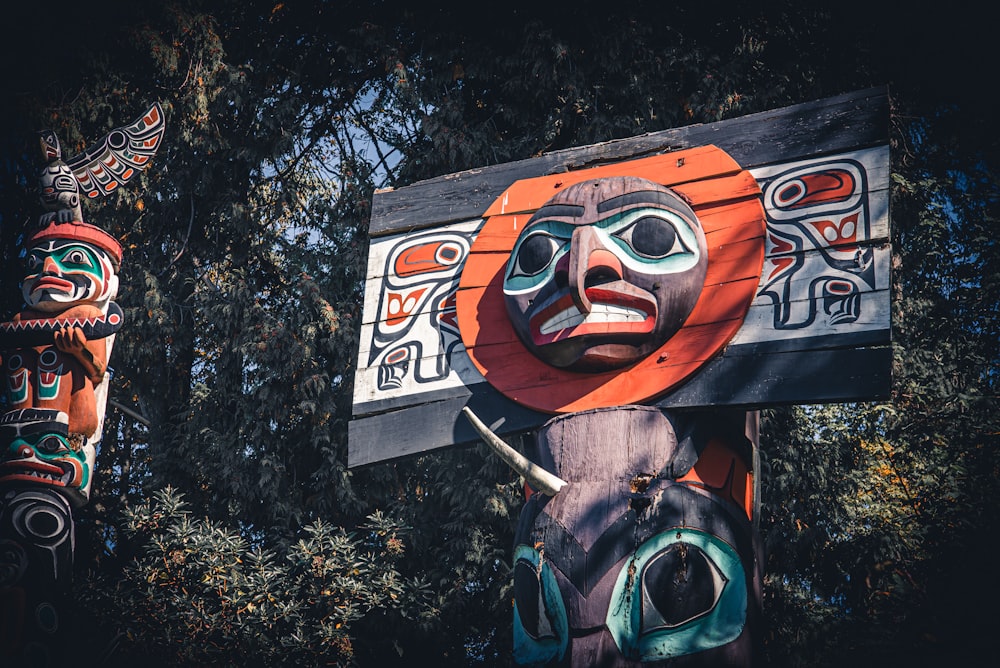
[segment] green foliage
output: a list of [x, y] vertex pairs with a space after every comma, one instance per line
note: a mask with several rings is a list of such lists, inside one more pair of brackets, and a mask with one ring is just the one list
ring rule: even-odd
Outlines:
[[765, 526], [769, 574], [765, 609], [772, 623], [771, 659], [777, 665], [931, 665], [963, 659], [976, 661], [990, 652], [989, 619], [968, 602], [1000, 595], [1000, 579], [987, 564], [1000, 545], [995, 499], [1000, 490], [1000, 424], [996, 409], [1000, 344], [995, 315], [1000, 300], [994, 268], [999, 257], [995, 233], [1000, 195], [995, 177], [996, 143], [970, 147], [948, 130], [958, 109], [941, 109], [936, 119], [904, 117], [898, 110], [894, 119], [893, 226], [895, 263], [894, 392], [891, 404], [834, 406], [771, 412], [763, 438], [768, 465], [764, 479]]
[[347, 629], [374, 610], [387, 611], [420, 604], [419, 587], [403, 580], [395, 566], [405, 551], [404, 528], [376, 512], [356, 532], [350, 533], [318, 519], [303, 527], [297, 540], [279, 553], [253, 546], [233, 529], [207, 519], [194, 517], [180, 494], [168, 488], [126, 512], [123, 526], [127, 539], [136, 544], [138, 556], [114, 581], [108, 580], [81, 590], [94, 612], [121, 620], [117, 662], [140, 660], [168, 666], [265, 666], [352, 665], [356, 647]]
[[[173, 0], [165, 3], [90, 3], [56, 16], [60, 37], [35, 50], [10, 52], [0, 174], [3, 314], [18, 308], [16, 242], [22, 222], [35, 215], [28, 150], [35, 129], [53, 128], [71, 155], [158, 99], [168, 115], [164, 146], [138, 182], [85, 209], [85, 217], [122, 238], [125, 254], [119, 300], [128, 317], [111, 359], [115, 372], [91, 504], [78, 512], [78, 590], [102, 636], [122, 634], [111, 661], [175, 665], [507, 665], [511, 643], [510, 548], [522, 496], [510, 471], [484, 450], [470, 447], [348, 472], [346, 446], [372, 190], [565, 148], [719, 119], [888, 82], [893, 100], [894, 394], [889, 403], [773, 409], [765, 414], [762, 456], [768, 660], [774, 666], [913, 665], [973, 658], [989, 641], [990, 622], [969, 603], [1000, 595], [992, 560], [1000, 527], [997, 390], [1000, 355], [997, 134], [981, 107], [984, 82], [956, 79], [969, 65], [950, 56], [948, 37], [960, 36], [966, 54], [980, 29], [948, 17], [912, 24], [871, 7], [793, 3], [641, 3], [629, 7], [586, 2], [524, 11], [492, 6], [486, 24], [477, 12], [360, 3]], [[35, 36], [54, 23], [45, 6], [20, 3], [5, 24]]]

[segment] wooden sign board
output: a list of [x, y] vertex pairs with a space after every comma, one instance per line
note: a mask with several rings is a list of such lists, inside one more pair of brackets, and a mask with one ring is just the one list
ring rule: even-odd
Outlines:
[[[888, 395], [890, 383], [890, 296], [888, 99], [882, 87], [716, 123], [686, 127], [549, 154], [537, 158], [444, 176], [376, 195], [370, 227], [371, 240], [352, 422], [349, 429], [349, 465], [353, 467], [479, 439], [460, 412], [467, 405], [500, 435], [536, 428], [553, 415], [607, 405], [646, 404], [672, 408], [742, 407], [880, 399]], [[692, 206], [705, 232], [708, 266], [699, 300], [681, 330], [655, 352], [623, 371], [580, 373], [541, 364], [516, 337], [504, 312], [500, 285], [518, 233], [548, 197], [584, 181], [632, 176], [648, 179], [671, 189]]]

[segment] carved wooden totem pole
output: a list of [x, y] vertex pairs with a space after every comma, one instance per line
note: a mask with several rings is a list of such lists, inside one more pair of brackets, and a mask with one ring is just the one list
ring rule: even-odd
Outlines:
[[164, 127], [161, 107], [154, 105], [140, 119], [113, 132], [82, 154], [64, 162], [58, 139], [52, 131], [39, 132], [40, 156], [39, 193], [45, 212], [34, 222], [29, 222], [23, 234], [25, 270], [21, 290], [26, 305], [8, 322], [0, 323], [0, 363], [3, 368], [5, 401], [0, 419], [0, 657], [5, 665], [50, 665], [60, 659], [60, 601], [67, 595], [72, 573], [74, 542], [73, 510], [88, 503], [96, 454], [101, 438], [110, 377], [108, 363], [116, 334], [123, 323], [122, 311], [115, 303], [123, 251], [118, 241], [100, 227], [84, 222], [80, 195], [95, 199], [111, 193], [145, 167], [158, 148]]
[[[887, 110], [885, 90], [875, 89], [716, 124], [673, 130], [436, 179], [378, 195], [373, 214], [369, 274], [350, 443], [352, 467], [482, 438], [522, 475], [528, 495], [516, 532], [513, 560], [513, 659], [520, 665], [625, 666], [752, 666], [759, 655], [761, 578], [756, 481], [757, 406], [885, 397], [890, 382]], [[507, 445], [498, 434], [530, 431], [532, 439], [527, 457]]]

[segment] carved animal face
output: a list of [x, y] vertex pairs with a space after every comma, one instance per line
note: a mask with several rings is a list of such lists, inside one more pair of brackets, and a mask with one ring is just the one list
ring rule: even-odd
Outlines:
[[79, 303], [100, 304], [113, 298], [117, 292], [118, 280], [111, 260], [107, 253], [94, 245], [79, 241], [56, 239], [45, 241], [29, 250], [27, 257], [27, 275], [22, 284], [22, 292], [26, 303], [33, 308], [48, 312], [59, 312]]
[[26, 485], [36, 489], [54, 489], [76, 505], [83, 505], [89, 498], [92, 472], [96, 456], [95, 447], [68, 434], [68, 417], [65, 413], [50, 409], [22, 409], [8, 412], [0, 418], [0, 443], [5, 444], [0, 451], [0, 487], [21, 487]]
[[652, 353], [681, 328], [697, 301], [703, 285], [708, 259], [704, 234], [694, 211], [671, 189], [637, 177], [613, 177], [582, 182], [560, 192], [535, 212], [517, 239], [507, 265], [503, 284], [505, 304], [514, 329], [527, 348], [549, 365], [576, 371], [598, 371], [624, 367]]
[[88, 490], [90, 483], [90, 464], [84, 451], [79, 448], [75, 450], [71, 447], [67, 437], [56, 433], [41, 433], [14, 439], [0, 458], [0, 482], [5, 483], [17, 481], [40, 485], [79, 490]]
[[647, 407], [634, 406], [583, 412], [551, 419], [539, 432], [536, 442], [540, 463], [568, 482], [554, 498], [535, 493], [524, 506], [516, 533], [514, 560], [514, 661], [520, 665], [599, 666], [622, 668], [674, 665], [677, 658], [700, 654], [697, 666], [752, 666], [752, 628], [758, 616], [759, 582], [751, 520], [752, 482], [746, 462], [748, 442], [717, 414], [700, 422]]
[[49, 211], [57, 211], [61, 209], [75, 209], [80, 203], [77, 181], [72, 172], [65, 163], [58, 161], [43, 167], [39, 175], [39, 192], [42, 205]]

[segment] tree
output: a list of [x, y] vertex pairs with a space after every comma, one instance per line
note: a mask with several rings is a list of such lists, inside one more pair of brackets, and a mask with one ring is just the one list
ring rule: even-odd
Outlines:
[[[15, 243], [21, 221], [35, 213], [21, 186], [31, 181], [26, 145], [35, 130], [52, 126], [72, 153], [158, 99], [167, 109], [167, 142], [140, 183], [85, 211], [87, 217], [120, 237], [126, 249], [120, 299], [128, 320], [114, 350], [112, 400], [91, 503], [78, 518], [80, 600], [90, 602], [103, 640], [123, 632], [111, 661], [147, 660], [176, 637], [209, 639], [237, 655], [275, 656], [280, 640], [263, 632], [252, 641], [223, 613], [228, 601], [209, 586], [215, 569], [291, 605], [304, 597], [303, 580], [284, 556], [333, 536], [341, 547], [328, 558], [334, 571], [366, 549], [376, 554], [365, 616], [346, 618], [336, 635], [360, 664], [507, 665], [510, 645], [510, 546], [521, 497], [514, 476], [482, 448], [466, 448], [354, 471], [346, 470], [346, 438], [372, 190], [559, 149], [732, 116], [888, 82], [893, 99], [894, 221], [897, 290], [895, 394], [888, 404], [779, 409], [767, 413], [764, 431], [768, 654], [774, 666], [921, 661], [981, 647], [963, 629], [985, 628], [967, 605], [975, 591], [998, 591], [987, 564], [995, 514], [997, 343], [997, 140], [977, 110], [983, 82], [956, 79], [955, 38], [975, 47], [979, 27], [946, 17], [907, 22], [874, 6], [807, 8], [795, 3], [614, 7], [588, 3], [529, 12], [493, 7], [486, 28], [477, 14], [367, 4], [175, 1], [155, 8], [115, 2], [71, 9], [60, 22], [88, 38], [72, 45], [11, 54], [2, 184], [3, 308], [16, 310]], [[8, 26], [47, 25], [42, 9], [19, 5]], [[288, 633], [287, 656], [304, 656], [318, 639]], [[195, 547], [218, 554], [177, 564], [159, 557]], [[374, 521], [404, 545], [370, 539]], [[147, 598], [142, 577], [169, 584]], [[173, 655], [173, 666], [206, 660], [204, 655]], [[181, 493], [187, 514], [150, 519], [177, 506]], [[191, 619], [209, 621], [191, 636]]]

